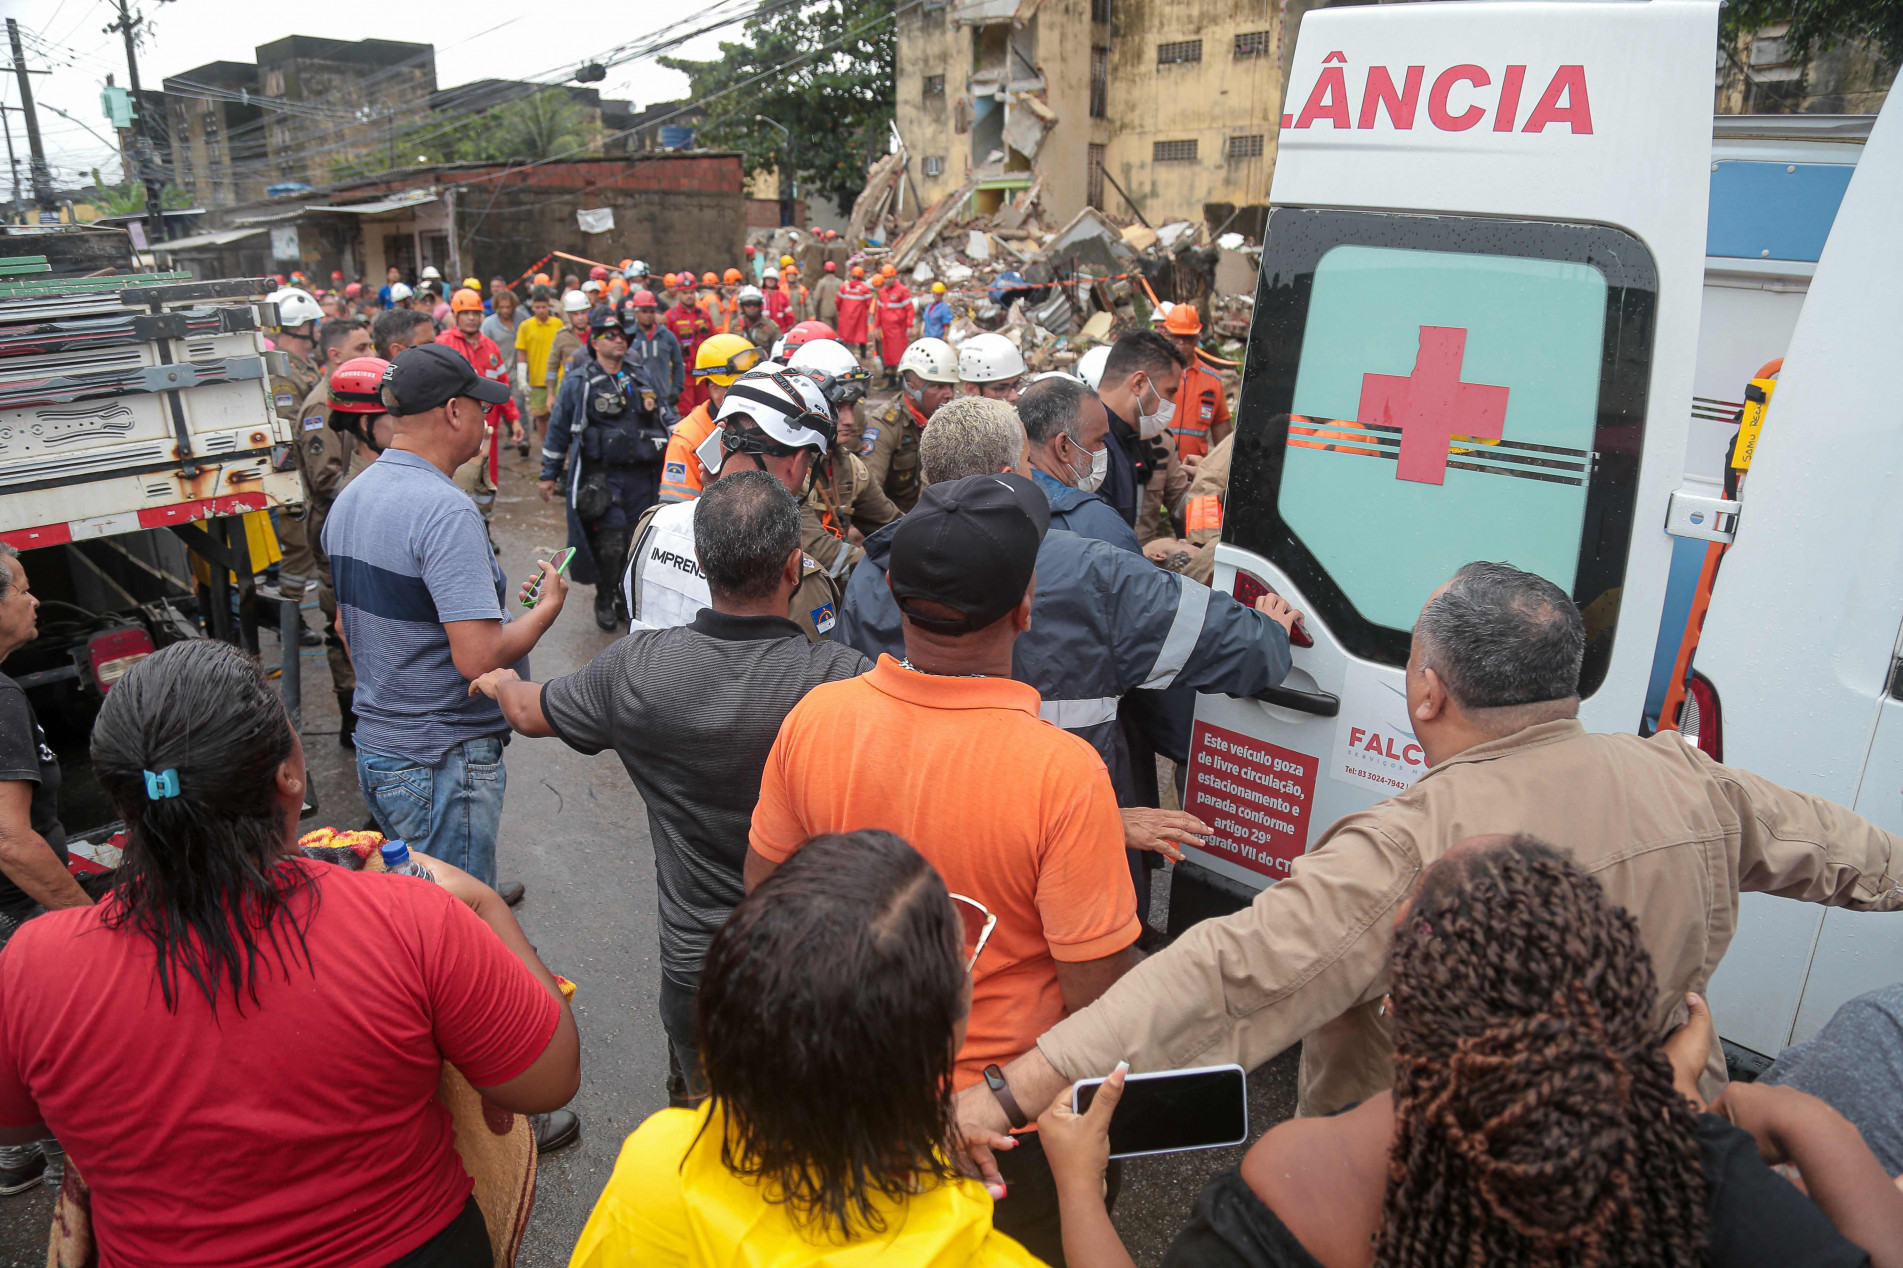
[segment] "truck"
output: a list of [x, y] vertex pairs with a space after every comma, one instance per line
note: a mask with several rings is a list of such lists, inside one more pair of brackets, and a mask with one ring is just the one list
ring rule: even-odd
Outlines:
[[[1258, 699], [1199, 696], [1183, 805], [1216, 828], [1172, 877], [1169, 930], [1236, 908], [1284, 874], [1335, 820], [1409, 788], [1427, 769], [1408, 717], [1403, 673], [1414, 618], [1430, 593], [1466, 561], [1503, 559], [1547, 577], [1575, 597], [1588, 631], [1579, 717], [1590, 730], [1639, 732], [1682, 726], [1687, 743], [1864, 810], [1852, 773], [1893, 745], [1890, 767], [1861, 777], [1902, 802], [1903, 744], [1878, 721], [1903, 622], [1903, 598], [1877, 603], [1858, 630], [1884, 653], [1852, 673], [1810, 613], [1766, 621], [1766, 597], [1801, 564], [1796, 543], [1837, 553], [1822, 624], [1895, 586], [1865, 577], [1867, 549], [1848, 546], [1828, 463], [1809, 462], [1801, 490], [1767, 472], [1820, 445], [1811, 415], [1777, 399], [1766, 417], [1748, 495], [1735, 496], [1733, 437], [1753, 380], [1797, 364], [1829, 269], [1854, 277], [1886, 252], [1870, 227], [1844, 241], [1852, 204], [1895, 188], [1894, 119], [1712, 120], [1709, 76], [1718, 10], [1707, 0], [1555, 5], [1485, 0], [1470, 5], [1387, 5], [1318, 10], [1305, 16], [1292, 63], [1241, 395], [1214, 587], [1246, 599], [1273, 589], [1308, 614], [1287, 681]], [[1903, 964], [1903, 921], [1837, 921], [1814, 906], [1752, 900], [1710, 995], [1734, 1068], [1747, 1071], [1814, 1030], [1849, 993]], [[1845, 727], [1832, 763], [1789, 753], [1785, 716], [1812, 711]], [[1894, 357], [1895, 321], [1863, 305], [1862, 365], [1837, 372], [1870, 384]], [[1784, 691], [1789, 631], [1821, 693], [1832, 680], [1859, 705], [1830, 710]], [[1788, 539], [1760, 552], [1764, 502], [1784, 499]], [[1698, 608], [1706, 552], [1737, 538], [1734, 556]], [[1709, 718], [1682, 703], [1690, 641], [1696, 651]], [[1825, 973], [1831, 930], [1868, 971]], [[1899, 470], [1892, 460], [1858, 474], [1866, 484]]]
[[[266, 349], [264, 331], [276, 323], [269, 278], [196, 280], [186, 273], [133, 273], [131, 246], [123, 231], [77, 226], [10, 228], [0, 239], [0, 539], [19, 550], [41, 604], [39, 638], [11, 655], [3, 669], [26, 689], [64, 764], [75, 768], [63, 790], [62, 816], [76, 835], [113, 817], [83, 770], [84, 747], [97, 706], [120, 678], [146, 654], [179, 639], [208, 636], [247, 641], [246, 624], [272, 607], [255, 603], [254, 578], [276, 546], [268, 513], [301, 500], [289, 426], [279, 418], [271, 386], [276, 353]], [[294, 705], [297, 632], [291, 631], [284, 684]]]

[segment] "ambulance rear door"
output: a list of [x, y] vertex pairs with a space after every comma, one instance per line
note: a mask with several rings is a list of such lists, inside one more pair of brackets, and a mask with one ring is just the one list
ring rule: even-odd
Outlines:
[[1640, 719], [1670, 560], [1666, 510], [1683, 468], [1703, 279], [1711, 136], [1709, 72], [1718, 8], [1706, 2], [1393, 4], [1311, 11], [1304, 19], [1289, 80], [1214, 585], [1245, 596], [1266, 584], [1305, 611], [1314, 646], [1296, 649], [1290, 679], [1266, 701], [1204, 695], [1197, 706], [1185, 807], [1216, 826], [1213, 843], [1176, 870], [1172, 930], [1280, 877], [1334, 820], [1411, 786], [1426, 766], [1406, 713], [1403, 669], [1414, 619], [1427, 596], [1469, 560], [1505, 560], [1549, 577], [1577, 598], [1589, 626], [1582, 718], [1594, 730], [1635, 730]]

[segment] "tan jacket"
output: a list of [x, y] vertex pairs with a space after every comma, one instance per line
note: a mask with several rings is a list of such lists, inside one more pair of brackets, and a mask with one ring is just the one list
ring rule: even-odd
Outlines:
[[914, 412], [901, 395], [861, 430], [859, 450], [873, 482], [880, 487], [900, 513], [909, 512], [916, 504], [923, 487], [919, 447], [923, 428]]
[[1185, 538], [1195, 549], [1188, 564], [1183, 569], [1184, 575], [1205, 585], [1212, 585], [1215, 547], [1221, 536], [1222, 514], [1226, 499], [1233, 435], [1223, 437], [1196, 468], [1184, 501], [1186, 525]]
[[862, 459], [841, 447], [834, 451], [832, 459], [802, 503], [801, 547], [836, 579], [841, 589], [864, 554], [862, 547], [848, 543], [844, 535], [849, 527], [856, 527], [866, 535], [898, 518], [900, 513], [878, 484], [874, 484]]
[[[1461, 838], [1484, 833], [1529, 833], [1579, 861], [1636, 920], [1658, 976], [1657, 1024], [1661, 1033], [1684, 1019], [1683, 993], [1703, 990], [1734, 935], [1741, 889], [1865, 911], [1903, 909], [1903, 840], [1834, 804], [1713, 762], [1669, 731], [1646, 740], [1630, 734], [1590, 734], [1571, 720], [1544, 723], [1467, 751], [1434, 767], [1411, 790], [1334, 823], [1320, 844], [1242, 912], [1200, 923], [1116, 983], [1097, 1002], [1054, 1027], [1038, 1041], [1042, 1053], [1067, 1079], [1104, 1074], [1125, 1057], [1139, 1071], [1235, 1062], [1252, 1069], [1302, 1039], [1300, 1113], [1327, 1113], [1391, 1085], [1391, 1041], [1377, 1005], [1387, 990], [1387, 960], [1393, 920], [1423, 869]], [[1710, 1092], [1724, 1069], [1714, 1038]]]

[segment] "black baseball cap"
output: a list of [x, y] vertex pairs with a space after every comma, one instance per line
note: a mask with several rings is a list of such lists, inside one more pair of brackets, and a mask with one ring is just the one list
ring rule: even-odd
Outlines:
[[[915, 509], [901, 520], [893, 538], [888, 563], [888, 584], [905, 616], [924, 629], [946, 634], [961, 634], [983, 629], [1001, 619], [1018, 605], [1033, 579], [1039, 547], [1049, 527], [1049, 501], [1032, 481], [1012, 473], [972, 476], [926, 487]], [[957, 618], [918, 615], [909, 604], [914, 600], [930, 601], [962, 614]]]
[[382, 395], [391, 415], [410, 416], [428, 412], [459, 396], [467, 396], [489, 405], [501, 404], [511, 398], [509, 385], [478, 376], [467, 359], [448, 346], [431, 343], [405, 349], [385, 370], [382, 382]]
[[591, 309], [589, 316], [590, 338], [611, 330], [624, 333], [621, 319], [612, 305], [600, 304]]

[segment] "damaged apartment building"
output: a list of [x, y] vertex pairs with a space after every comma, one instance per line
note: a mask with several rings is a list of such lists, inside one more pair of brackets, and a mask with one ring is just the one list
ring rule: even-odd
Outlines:
[[927, 0], [899, 9], [895, 120], [921, 207], [964, 189], [968, 215], [990, 214], [1036, 182], [1047, 217], [1061, 224], [1085, 206], [1158, 224], [1182, 218], [1259, 237], [1268, 199], [1284, 77], [1283, 14], [1314, 5], [1265, 0]]

